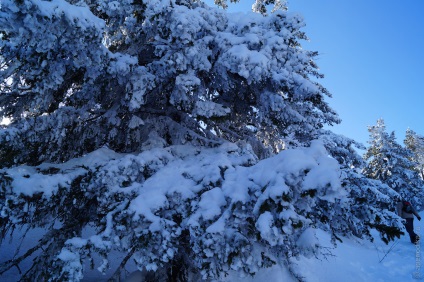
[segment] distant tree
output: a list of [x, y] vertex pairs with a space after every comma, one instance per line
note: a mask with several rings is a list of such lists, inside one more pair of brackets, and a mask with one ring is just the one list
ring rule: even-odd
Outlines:
[[376, 125], [368, 128], [370, 135], [369, 147], [364, 155], [364, 159], [368, 162], [363, 171], [364, 175], [369, 178], [379, 180], [387, 185], [398, 193], [403, 197], [411, 200], [419, 209], [422, 205], [423, 191], [423, 182], [415, 169], [417, 164], [413, 159], [413, 153], [407, 148], [402, 147], [396, 140], [394, 131], [388, 135], [383, 119], [379, 119]]
[[405, 146], [411, 151], [412, 151], [413, 155], [410, 159], [417, 164], [415, 168], [415, 169], [419, 174], [421, 179], [424, 180], [424, 137], [419, 135], [411, 129], [407, 129], [404, 142]]
[[333, 226], [334, 230], [345, 230], [360, 238], [367, 238], [372, 241], [374, 239], [370, 232], [372, 228], [378, 230], [382, 240], [387, 243], [402, 234], [401, 229], [394, 214], [394, 203], [393, 198], [399, 194], [385, 184], [378, 180], [366, 177], [362, 174], [362, 170], [367, 164], [355, 148], [365, 150], [365, 146], [352, 139], [334, 133], [330, 131], [323, 131], [321, 138], [330, 155], [337, 160], [340, 165], [340, 172], [343, 186], [349, 194], [340, 205], [339, 215], [347, 220], [337, 220], [337, 224]]

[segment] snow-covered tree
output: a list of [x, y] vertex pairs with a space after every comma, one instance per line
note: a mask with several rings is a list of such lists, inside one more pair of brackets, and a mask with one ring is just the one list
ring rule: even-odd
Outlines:
[[[153, 279], [184, 280], [218, 279], [231, 271], [253, 276], [260, 268], [285, 263], [297, 278], [301, 279], [294, 266], [298, 255], [317, 255], [321, 250], [313, 230], [320, 229], [331, 233], [335, 242], [343, 235], [368, 236], [370, 228], [377, 228], [388, 241], [388, 227], [400, 231], [394, 213], [379, 210], [381, 203], [390, 201], [390, 193], [376, 181], [362, 180], [351, 167], [359, 167], [361, 162], [351, 147], [358, 145], [354, 141], [322, 130], [323, 126], [339, 122], [338, 117], [324, 99], [330, 93], [316, 81], [321, 76], [314, 61], [317, 53], [301, 49], [301, 43], [306, 37], [300, 17], [288, 13], [283, 1], [256, 1], [255, 8], [259, 13], [232, 15], [194, 0], [95, 1], [31, 0], [3, 0], [0, 7], [0, 116], [11, 119], [11, 123], [2, 127], [0, 133], [0, 226], [2, 240], [22, 226], [26, 235], [37, 229], [40, 240], [27, 249], [18, 249], [12, 257], [0, 264], [0, 275], [17, 267], [23, 280], [50, 281], [79, 281], [90, 266], [104, 272], [113, 267], [112, 279], [118, 280], [130, 259], [138, 268], [153, 272]], [[370, 207], [366, 210], [358, 203], [360, 195], [368, 195]], [[24, 270], [21, 263], [32, 258], [32, 264]], [[265, 7], [274, 3], [274, 12], [268, 14]]]
[[332, 157], [336, 159], [343, 169], [358, 169], [362, 168], [365, 164], [364, 160], [358, 153], [356, 149], [364, 150], [366, 146], [354, 140], [344, 136], [335, 133], [329, 130], [322, 130], [320, 135], [320, 139], [322, 140], [325, 147], [329, 152]]
[[364, 159], [368, 161], [367, 165], [363, 171], [364, 175], [369, 178], [379, 180], [387, 185], [401, 195], [402, 197], [411, 201], [420, 209], [422, 203], [423, 194], [422, 190], [424, 185], [415, 168], [417, 164], [412, 160], [413, 154], [409, 149], [401, 146], [396, 140], [395, 133], [387, 133], [385, 124], [383, 119], [379, 119], [376, 125], [368, 127], [370, 135], [369, 147], [364, 155]]
[[165, 140], [167, 145], [187, 143], [214, 146], [226, 141], [248, 140], [260, 157], [265, 157], [291, 144], [306, 144], [317, 136], [317, 131], [325, 125], [339, 122], [338, 117], [323, 99], [330, 93], [313, 78], [320, 77], [314, 59], [317, 53], [302, 49], [299, 41], [307, 38], [300, 29], [304, 25], [300, 17], [278, 10], [267, 17], [257, 14], [228, 16], [224, 11], [206, 6], [196, 1], [78, 1], [74, 5], [63, 0], [45, 1], [9, 1], [2, 1], [0, 22], [2, 38], [0, 48], [2, 56], [0, 115], [12, 119], [12, 124], [0, 131], [2, 165], [37, 164], [43, 161], [64, 161], [91, 151], [104, 145], [121, 152], [140, 151], [149, 134], [154, 131]]
[[415, 169], [419, 174], [421, 179], [424, 180], [424, 137], [419, 135], [411, 129], [407, 129], [405, 136], [404, 144], [413, 154], [411, 160], [417, 164], [415, 168]]

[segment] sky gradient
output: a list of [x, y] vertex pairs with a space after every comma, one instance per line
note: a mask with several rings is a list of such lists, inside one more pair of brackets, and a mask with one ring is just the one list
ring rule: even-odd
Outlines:
[[[327, 100], [331, 106], [341, 117], [342, 123], [331, 128], [335, 132], [349, 137], [366, 145], [369, 139], [368, 126], [376, 124], [377, 119], [383, 118], [388, 132], [395, 131], [398, 142], [402, 145], [406, 129], [410, 128], [419, 134], [424, 135], [423, 113], [424, 103], [422, 92], [424, 80], [424, 15], [424, 1], [418, 0], [395, 1], [391, 0], [293, 0], [288, 2], [289, 11], [301, 14], [304, 18], [306, 25], [304, 30], [311, 41], [302, 43], [304, 49], [320, 52], [317, 63], [325, 77], [319, 82], [332, 93], [333, 98]], [[249, 11], [253, 1], [241, 0], [240, 4], [230, 5], [228, 12]]]

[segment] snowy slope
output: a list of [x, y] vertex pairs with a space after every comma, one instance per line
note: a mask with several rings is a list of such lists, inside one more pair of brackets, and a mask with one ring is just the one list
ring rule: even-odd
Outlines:
[[[413, 274], [417, 272], [422, 273], [420, 270], [420, 261], [423, 259], [420, 247], [423, 244], [415, 246], [409, 242], [409, 237], [406, 235], [388, 245], [378, 239], [378, 234], [375, 234], [377, 238], [374, 243], [368, 242], [357, 242], [346, 239], [336, 249], [332, 250], [334, 257], [329, 256], [326, 260], [320, 261], [314, 258], [310, 259], [303, 259], [298, 263], [302, 273], [304, 273], [308, 281], [324, 281], [329, 282], [344, 281], [348, 282], [365, 281], [414, 281]], [[325, 235], [321, 235], [322, 242], [328, 241]], [[416, 230], [419, 230], [420, 226], [416, 220]]]

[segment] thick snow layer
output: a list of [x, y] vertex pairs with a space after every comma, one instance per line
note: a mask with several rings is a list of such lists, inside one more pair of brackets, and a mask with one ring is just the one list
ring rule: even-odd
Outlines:
[[49, 18], [58, 14], [65, 14], [69, 21], [77, 23], [79, 27], [85, 29], [93, 26], [100, 30], [105, 26], [104, 21], [94, 16], [88, 7], [75, 6], [63, 0], [53, 0], [49, 1], [31, 1], [33, 4], [38, 6], [43, 15]]
[[[64, 187], [68, 186], [72, 179], [80, 174], [85, 170], [81, 166], [92, 167], [98, 164], [123, 156], [105, 147], [77, 159], [72, 159], [69, 161], [60, 165], [56, 164], [43, 163], [36, 168], [28, 166], [19, 166], [8, 170], [8, 175], [14, 179], [13, 183], [14, 191], [17, 195], [21, 193], [30, 196], [43, 191], [45, 197], [50, 197], [60, 186]], [[47, 175], [36, 172], [40, 171], [47, 170], [52, 168], [59, 169], [63, 172], [59, 174]]]

